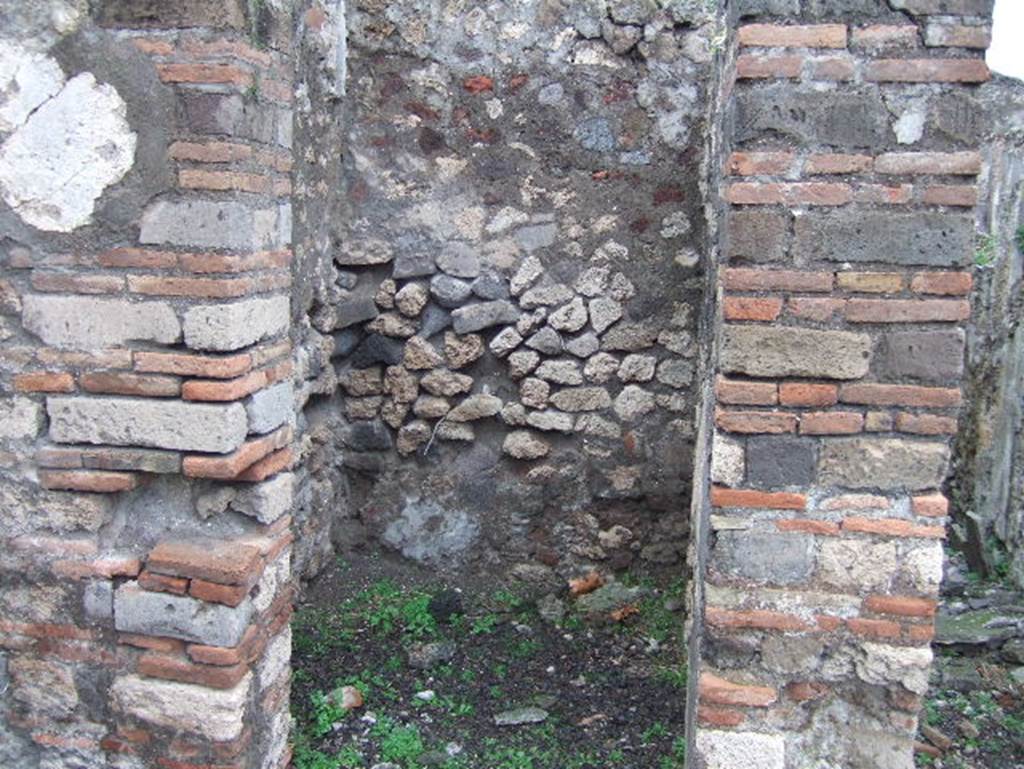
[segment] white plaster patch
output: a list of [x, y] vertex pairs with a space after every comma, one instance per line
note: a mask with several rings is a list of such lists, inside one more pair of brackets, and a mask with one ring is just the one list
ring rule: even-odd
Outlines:
[[11, 132], [23, 125], [35, 109], [59, 92], [65, 81], [64, 75], [58, 64], [51, 58], [42, 54], [31, 52], [16, 44], [6, 44], [0, 47], [0, 132]]
[[42, 230], [69, 232], [89, 222], [97, 200], [106, 188], [120, 180], [132, 166], [137, 139], [127, 123], [125, 102], [111, 85], [97, 83], [92, 73], [82, 73], [74, 78], [54, 97], [40, 106], [0, 147], [0, 194], [24, 221]]
[[914, 144], [922, 138], [926, 119], [926, 107], [922, 104], [915, 104], [902, 113], [899, 119], [894, 122], [893, 127], [899, 144]]

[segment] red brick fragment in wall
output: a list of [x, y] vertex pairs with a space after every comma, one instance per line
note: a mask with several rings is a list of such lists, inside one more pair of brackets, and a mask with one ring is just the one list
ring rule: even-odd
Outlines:
[[909, 617], [929, 618], [934, 616], [937, 608], [937, 602], [932, 599], [909, 596], [897, 596], [873, 595], [865, 598], [863, 605], [864, 609], [873, 613], [890, 614]]
[[237, 685], [249, 670], [247, 665], [223, 666], [202, 665], [189, 662], [183, 659], [150, 652], [140, 658], [137, 669], [141, 675], [193, 684], [215, 689], [229, 689]]
[[912, 497], [912, 511], [917, 515], [928, 517], [942, 517], [947, 515], [949, 504], [948, 499], [940, 493], [935, 494]]
[[19, 392], [62, 393], [73, 392], [75, 388], [74, 379], [70, 374], [63, 372], [35, 372], [15, 375], [13, 379], [14, 389]]
[[137, 486], [139, 481], [138, 476], [132, 473], [82, 470], [46, 470], [39, 472], [39, 482], [43, 488], [55, 490], [74, 491], [101, 493], [112, 493], [131, 490]]
[[842, 24], [794, 25], [771, 24], [748, 24], [740, 27], [737, 34], [737, 40], [741, 46], [764, 47], [828, 48], [844, 48], [847, 44], [847, 27]]
[[783, 405], [791, 406], [820, 407], [834, 405], [838, 400], [838, 390], [837, 385], [784, 382], [779, 385], [779, 402]]
[[729, 681], [711, 673], [705, 672], [700, 675], [699, 684], [699, 698], [701, 703], [753, 707], [767, 707], [775, 703], [779, 699], [776, 690], [770, 687], [738, 684]]
[[724, 431], [745, 434], [778, 434], [795, 432], [797, 425], [797, 415], [779, 412], [759, 411], [729, 411], [720, 409], [716, 413], [716, 425]]
[[768, 492], [746, 489], [730, 489], [714, 485], [711, 490], [711, 501], [713, 506], [725, 508], [730, 507], [740, 508], [804, 510], [806, 506], [806, 495], [789, 492]]
[[867, 62], [863, 77], [868, 81], [918, 83], [982, 83], [990, 79], [991, 74], [983, 59], [888, 59]]
[[720, 403], [735, 405], [775, 405], [778, 401], [777, 389], [775, 383], [728, 380], [719, 376], [715, 385], [715, 394]]
[[138, 352], [135, 356], [135, 369], [141, 372], [175, 374], [183, 376], [193, 376], [224, 379], [235, 378], [249, 371], [253, 365], [252, 356], [247, 353], [224, 356], [191, 355], [172, 353], [160, 353]]
[[195, 455], [186, 456], [183, 461], [183, 471], [186, 476], [230, 480], [239, 478], [244, 471], [281, 448], [291, 441], [292, 433], [291, 427], [287, 425], [268, 435], [247, 441], [237, 450], [231, 454], [219, 456]]
[[195, 540], [191, 541], [171, 541], [158, 544], [149, 554], [146, 561], [146, 568], [156, 573], [180, 577], [202, 579], [224, 585], [252, 585], [258, 577], [263, 563], [258, 549], [250, 545], [220, 540]]

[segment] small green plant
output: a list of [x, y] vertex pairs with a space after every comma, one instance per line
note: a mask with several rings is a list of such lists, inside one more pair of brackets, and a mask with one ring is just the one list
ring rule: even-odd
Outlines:
[[498, 616], [493, 613], [489, 613], [476, 618], [473, 622], [470, 632], [474, 635], [490, 634], [499, 622]]
[[656, 674], [658, 679], [672, 686], [681, 690], [686, 690], [688, 677], [685, 665], [680, 665], [661, 667]]
[[406, 769], [412, 769], [419, 766], [418, 758], [423, 754], [425, 748], [418, 728], [414, 726], [399, 726], [387, 718], [381, 718], [371, 731], [372, 735], [380, 740], [379, 746], [380, 758], [385, 762], [397, 763]]
[[513, 641], [509, 645], [509, 652], [514, 658], [523, 659], [529, 659], [540, 650], [541, 646], [540, 642], [531, 638], [526, 638]]
[[436, 621], [429, 610], [430, 596], [424, 593], [415, 595], [403, 604], [401, 608], [401, 614], [404, 630], [407, 634], [417, 638], [421, 638], [429, 636], [436, 636], [438, 631]]
[[484, 756], [484, 764], [491, 769], [534, 769], [534, 760], [530, 753], [521, 749], [506, 747], [499, 747], [488, 750]]
[[321, 737], [330, 732], [334, 724], [345, 717], [346, 711], [339, 705], [329, 700], [320, 690], [311, 693], [310, 698], [312, 706], [312, 730], [315, 736]]
[[339, 768], [347, 769], [360, 769], [364, 764], [364, 757], [354, 746], [348, 745], [340, 750], [336, 756]]
[[996, 259], [998, 242], [995, 234], [985, 234], [978, 237], [975, 253], [974, 262], [976, 267], [985, 267], [994, 263]]
[[304, 743], [297, 742], [294, 749], [293, 762], [295, 769], [337, 769], [341, 765], [337, 757], [332, 758], [321, 751], [312, 749]]
[[656, 739], [668, 736], [668, 730], [666, 726], [660, 722], [655, 722], [642, 733], [642, 739], [646, 742]]
[[1015, 235], [1015, 239], [1016, 245], [1019, 251], [1024, 255], [1024, 225], [1021, 225], [1016, 231]]

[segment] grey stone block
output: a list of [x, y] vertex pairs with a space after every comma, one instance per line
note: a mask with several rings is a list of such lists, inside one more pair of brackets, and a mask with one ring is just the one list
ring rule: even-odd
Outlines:
[[441, 274], [433, 277], [430, 282], [430, 293], [437, 303], [446, 308], [456, 308], [469, 298], [471, 294], [471, 287], [469, 283], [450, 276]]
[[918, 14], [958, 14], [978, 16], [991, 16], [994, 0], [889, 0], [893, 9], [904, 10]]
[[97, 0], [93, 7], [97, 22], [104, 26], [137, 28], [142, 27], [169, 28], [194, 27], [232, 28], [242, 30], [248, 29], [246, 18], [246, 2], [242, 0], [179, 0], [169, 4], [161, 0]]
[[789, 215], [781, 212], [754, 210], [732, 210], [728, 215], [725, 232], [727, 259], [734, 260], [756, 262], [780, 261], [786, 257], [788, 244]]
[[795, 15], [800, 13], [800, 0], [739, 0], [737, 4], [739, 16], [770, 15]]
[[184, 320], [184, 337], [186, 343], [191, 349], [221, 351], [232, 351], [248, 346], [264, 339], [284, 333], [289, 327], [289, 299], [286, 295], [264, 298], [252, 298], [236, 302], [196, 306], [186, 312]]
[[229, 504], [232, 510], [254, 518], [264, 525], [272, 523], [290, 511], [294, 498], [294, 474], [287, 472], [278, 474], [270, 480], [257, 484], [242, 487]]
[[507, 300], [495, 300], [465, 307], [454, 310], [452, 314], [454, 329], [457, 334], [466, 334], [482, 330], [493, 326], [514, 323], [519, 319], [520, 315], [518, 308]]
[[404, 356], [404, 346], [402, 342], [379, 334], [372, 334], [364, 339], [352, 352], [349, 361], [354, 368], [366, 368], [381, 363], [388, 365], [396, 365], [401, 363]]
[[850, 439], [834, 439], [823, 444], [819, 459], [819, 483], [857, 489], [901, 489], [916, 490], [937, 488], [944, 480], [948, 464], [949, 448], [943, 443], [884, 438], [854, 438]]
[[844, 380], [861, 378], [868, 372], [871, 343], [869, 335], [842, 331], [830, 331], [794, 328], [777, 328], [727, 325], [723, 332], [723, 343], [720, 355], [720, 366], [723, 372], [762, 377], [819, 377]]
[[749, 530], [745, 531], [724, 531], [716, 533], [716, 539], [710, 562], [711, 568], [721, 573], [731, 576], [780, 585], [802, 582], [810, 576], [814, 567], [814, 540], [812, 536]]
[[23, 323], [26, 329], [53, 347], [78, 350], [101, 349], [124, 346], [131, 341], [146, 341], [169, 345], [178, 341], [181, 335], [181, 326], [170, 304], [158, 301], [132, 302], [119, 299], [48, 295], [26, 295], [23, 300]]
[[965, 334], [960, 328], [940, 331], [915, 331], [887, 333], [882, 336], [872, 362], [872, 370], [881, 381], [896, 381], [913, 380], [925, 382], [941, 382], [959, 379], [963, 372]]
[[57, 443], [83, 443], [107, 445], [122, 445], [205, 452], [226, 453], [238, 448], [244, 440], [248, 430], [245, 409], [239, 402], [227, 405], [136, 398], [54, 396], [47, 399], [47, 410], [50, 421], [49, 435]]
[[278, 226], [285, 224], [278, 208], [258, 209], [240, 202], [199, 200], [193, 199], [181, 201], [159, 201], [148, 207], [141, 219], [140, 242], [144, 244], [165, 244], [203, 248], [216, 248], [244, 250], [277, 248], [287, 245]]
[[837, 20], [845, 18], [852, 18], [858, 21], [866, 18], [891, 15], [891, 10], [887, 0], [809, 0], [806, 9], [807, 14], [813, 19], [832, 20]]
[[890, 144], [893, 137], [889, 122], [889, 113], [879, 95], [866, 93], [817, 92], [795, 88], [788, 84], [777, 84], [739, 92], [736, 97], [734, 119], [734, 141], [745, 142], [761, 137], [780, 135], [805, 145], [835, 145], [850, 149], [884, 146]]
[[112, 583], [107, 580], [92, 580], [86, 584], [83, 595], [83, 606], [85, 617], [89, 620], [98, 623], [108, 621], [113, 617], [113, 590]]
[[204, 602], [188, 597], [142, 590], [136, 582], [128, 582], [116, 590], [114, 600], [115, 627], [118, 631], [153, 636], [164, 636], [213, 646], [232, 647], [237, 645], [248, 626], [253, 612], [252, 602], [248, 598], [236, 607]]
[[291, 381], [283, 381], [256, 393], [247, 400], [246, 407], [250, 433], [265, 434], [286, 423], [291, 423], [294, 419], [293, 387]]
[[348, 293], [335, 304], [335, 312], [334, 329], [341, 329], [376, 318], [379, 312], [374, 296], [378, 287], [367, 283]]
[[384, 451], [389, 450], [392, 446], [391, 432], [378, 420], [371, 421], [359, 421], [354, 423], [347, 428], [343, 436], [343, 442], [350, 450], [361, 452]]
[[815, 444], [811, 440], [789, 436], [754, 436], [747, 440], [746, 458], [748, 482], [755, 486], [771, 488], [790, 486], [807, 486], [813, 483], [816, 465]]
[[851, 209], [834, 212], [813, 212], [798, 218], [795, 223], [794, 256], [799, 261], [823, 260], [841, 262], [884, 262], [903, 265], [958, 266], [967, 264], [972, 259], [974, 238], [973, 220], [969, 215], [920, 212], [911, 214]]

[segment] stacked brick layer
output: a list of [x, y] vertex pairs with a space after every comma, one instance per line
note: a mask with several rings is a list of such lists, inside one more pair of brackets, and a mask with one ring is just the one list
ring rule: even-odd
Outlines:
[[949, 437], [956, 432], [974, 238], [973, 211], [982, 161], [972, 142], [936, 125], [949, 101], [990, 76], [978, 52], [988, 44], [986, 18], [940, 15], [942, 3], [915, 2], [915, 19], [879, 11], [880, 17], [829, 23], [827, 8], [812, 19], [763, 19], [738, 26], [734, 81], [729, 98], [732, 145], [721, 169], [725, 209], [719, 289], [722, 317], [716, 381], [710, 500], [711, 543], [704, 580], [702, 663], [694, 678], [698, 701], [696, 750], [708, 768], [785, 769], [808, 766], [911, 767], [917, 711], [927, 687], [947, 502], [941, 491], [949, 462]]

